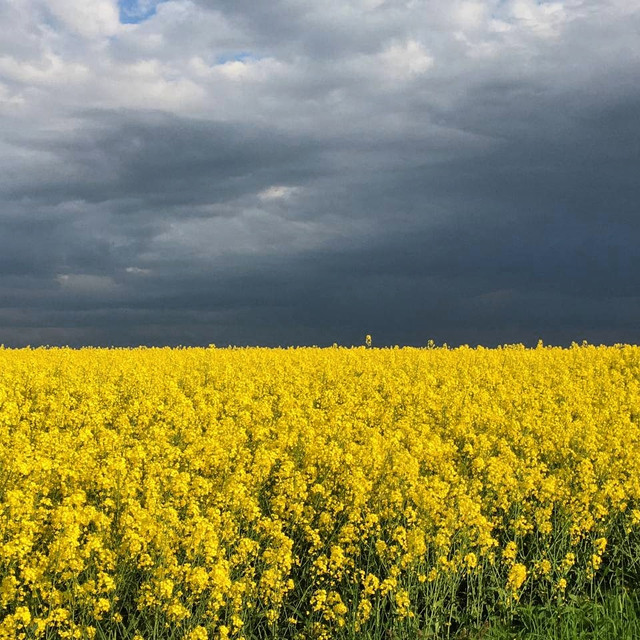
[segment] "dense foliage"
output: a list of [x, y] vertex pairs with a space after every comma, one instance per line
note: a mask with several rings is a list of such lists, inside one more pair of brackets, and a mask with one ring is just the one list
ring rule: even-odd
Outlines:
[[397, 637], [442, 636], [498, 618], [506, 620], [522, 604], [542, 605], [638, 585], [640, 506], [640, 348], [628, 346], [525, 349], [518, 345], [500, 348], [354, 349], [52, 349], [0, 350], [0, 639], [36, 637], [213, 638], [290, 638], [377, 637], [391, 630]]

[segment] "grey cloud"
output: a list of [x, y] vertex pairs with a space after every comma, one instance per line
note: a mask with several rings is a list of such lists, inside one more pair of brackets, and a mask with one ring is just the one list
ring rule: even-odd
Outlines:
[[[637, 12], [621, 16], [613, 6], [584, 3], [561, 29], [543, 36], [495, 7], [496, 19], [512, 20], [512, 31], [491, 31], [485, 24], [468, 31], [466, 45], [449, 3], [352, 3], [342, 12], [282, 1], [265, 10], [254, 3], [165, 3], [155, 17], [109, 41], [96, 68], [160, 55], [153, 33], [168, 43], [157, 73], [188, 74], [188, 57], [197, 53], [210, 64], [221, 51], [249, 52], [277, 62], [245, 76], [206, 75], [201, 84], [216, 106], [181, 110], [85, 105], [52, 89], [55, 100], [49, 115], [38, 92], [26, 97], [29, 118], [11, 115], [20, 126], [0, 126], [0, 140], [6, 147], [0, 204], [0, 342], [7, 344], [305, 344], [358, 343], [370, 332], [378, 344], [423, 344], [430, 338], [450, 343], [563, 342], [577, 340], [638, 342], [640, 327], [639, 189], [640, 157], [638, 46], [628, 36], [640, 22]], [[414, 39], [434, 56], [434, 66], [402, 77], [388, 76], [378, 55], [388, 46]], [[167, 22], [162, 12], [179, 12], [195, 30], [193, 36]], [[427, 28], [418, 18], [429, 8], [434, 16]], [[64, 41], [76, 57], [84, 44]], [[205, 27], [219, 24], [219, 41]]]
[[285, 175], [292, 182], [308, 179], [311, 167], [305, 167], [316, 146], [313, 140], [298, 138], [262, 127], [243, 127], [228, 123], [202, 122], [155, 112], [132, 113], [94, 112], [83, 115], [76, 131], [59, 136], [7, 137], [11, 142], [24, 148], [48, 153], [53, 161], [65, 167], [65, 173], [35, 183], [28, 176], [16, 186], [7, 190], [7, 197], [17, 199], [28, 196], [52, 204], [77, 199], [95, 202], [143, 197], [149, 206], [219, 202], [270, 186], [274, 180]]

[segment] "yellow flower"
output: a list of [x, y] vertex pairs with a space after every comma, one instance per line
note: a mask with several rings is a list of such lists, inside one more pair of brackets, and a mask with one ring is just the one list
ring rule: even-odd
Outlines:
[[464, 556], [464, 561], [468, 569], [473, 569], [477, 567], [478, 561], [477, 557], [475, 553], [469, 553]]
[[180, 603], [174, 602], [168, 606], [166, 610], [167, 616], [172, 622], [181, 622], [190, 616], [189, 610]]
[[540, 575], [545, 576], [550, 574], [552, 567], [550, 562], [548, 559], [544, 559], [538, 563], [537, 566]]
[[208, 640], [208, 634], [206, 628], [202, 626], [196, 626], [185, 636], [186, 640]]
[[402, 589], [396, 592], [394, 598], [397, 609], [398, 614], [400, 618], [405, 618], [410, 615], [410, 600], [408, 592]]
[[27, 626], [31, 623], [32, 618], [31, 614], [28, 608], [23, 606], [16, 607], [13, 616], [15, 621], [19, 622], [22, 626]]
[[508, 579], [508, 586], [512, 591], [516, 591], [520, 589], [522, 585], [525, 581], [527, 576], [527, 570], [524, 564], [517, 563], [512, 566], [509, 572]]
[[371, 601], [365, 598], [360, 601], [357, 608], [357, 619], [360, 625], [364, 624], [371, 616], [372, 608]]
[[372, 595], [379, 589], [380, 585], [380, 581], [375, 575], [371, 574], [367, 574], [363, 584], [364, 588], [363, 593], [365, 596]]
[[[640, 389], [634, 376], [640, 367], [640, 346], [525, 349], [522, 344], [494, 348], [448, 347], [373, 349], [369, 334], [364, 347], [320, 349], [0, 349], [0, 565], [0, 640], [55, 637], [71, 640], [99, 633], [115, 636], [130, 595], [138, 629], [151, 629], [158, 619], [190, 640], [234, 638], [267, 622], [281, 636], [294, 618], [317, 640], [358, 633], [357, 625], [374, 624], [378, 607], [390, 607], [389, 627], [410, 616], [414, 589], [419, 598], [460, 581], [484, 564], [494, 569], [485, 578], [494, 581], [504, 567], [507, 600], [514, 601], [526, 586], [537, 599], [552, 590], [560, 600], [575, 576], [576, 595], [583, 595], [609, 550], [614, 565], [621, 556], [603, 534], [619, 525], [630, 534], [640, 523], [636, 477], [640, 472], [640, 424], [629, 417], [640, 404]], [[567, 533], [572, 552], [555, 560]]]
[[97, 618], [97, 619], [101, 619], [102, 615], [110, 610], [111, 604], [109, 600], [105, 598], [99, 598], [95, 603], [93, 608], [94, 614]]
[[600, 538], [599, 538], [595, 541], [594, 545], [599, 555], [603, 555], [605, 551], [607, 544], [607, 539], [603, 537]]
[[515, 542], [511, 541], [506, 546], [502, 554], [504, 561], [511, 561], [515, 560], [517, 553], [517, 546]]

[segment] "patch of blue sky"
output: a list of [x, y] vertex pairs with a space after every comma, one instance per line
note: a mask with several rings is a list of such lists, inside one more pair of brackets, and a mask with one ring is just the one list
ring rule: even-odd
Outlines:
[[124, 24], [138, 24], [152, 17], [156, 13], [157, 7], [163, 0], [118, 0], [120, 22]]

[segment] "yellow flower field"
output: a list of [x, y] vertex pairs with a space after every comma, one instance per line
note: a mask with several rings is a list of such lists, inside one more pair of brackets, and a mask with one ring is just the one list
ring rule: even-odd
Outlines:
[[524, 349], [517, 345], [494, 349], [448, 348], [152, 349], [0, 349], [0, 638], [170, 638], [211, 639], [372, 637], [379, 629], [393, 629], [403, 638], [422, 630], [440, 638], [466, 620], [479, 624], [493, 611], [505, 616], [522, 602], [555, 602], [629, 580], [635, 566], [640, 528], [640, 348], [631, 346]]

